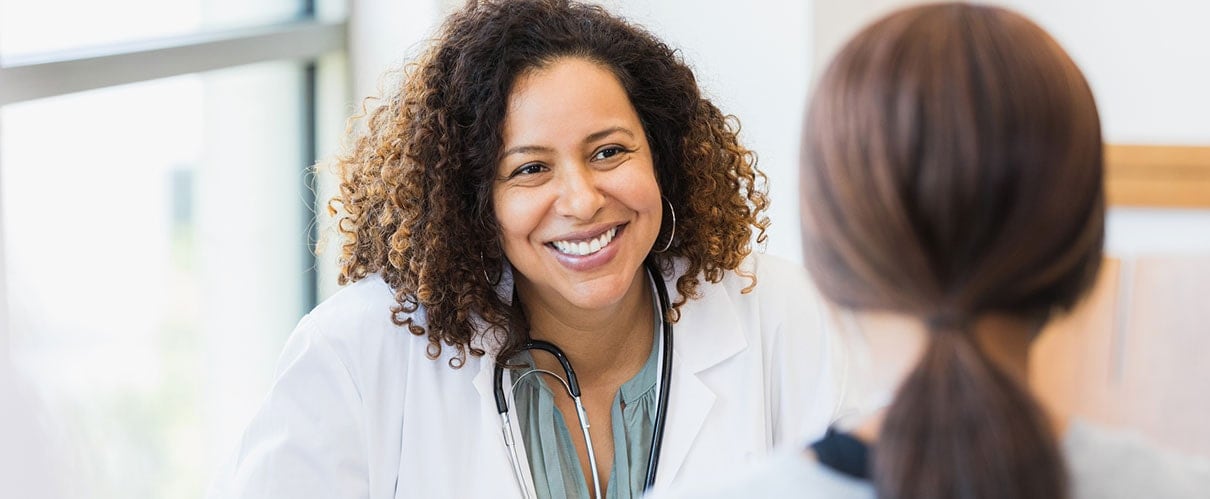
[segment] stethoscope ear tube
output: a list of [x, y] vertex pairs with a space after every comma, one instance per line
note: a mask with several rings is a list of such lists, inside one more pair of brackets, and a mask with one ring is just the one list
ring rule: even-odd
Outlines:
[[556, 358], [561, 365], [567, 379], [568, 389], [572, 398], [578, 398], [582, 395], [575, 372], [563, 351], [552, 343], [540, 340], [529, 340], [522, 346], [522, 350], [531, 350], [536, 349], [546, 351]]
[[673, 341], [673, 325], [667, 316], [670, 305], [666, 285], [655, 263], [649, 261], [647, 267], [657, 292], [660, 308], [662, 331], [661, 374], [656, 415], [653, 432], [653, 440], [650, 447], [644, 492], [648, 491], [655, 483], [665, 426], [669, 400], [672, 369]]
[[[565, 373], [569, 394], [574, 398], [580, 398], [581, 392], [576, 375], [564, 353], [557, 347], [551, 343], [540, 340], [529, 340], [522, 346], [522, 350], [531, 350], [536, 349], [548, 352], [560, 363]], [[503, 389], [503, 367], [497, 359], [497, 365], [494, 371], [493, 380], [494, 396], [498, 413], [503, 414], [508, 413], [507, 398]]]
[[511, 431], [512, 430], [507, 411], [500, 413], [502, 424], [501, 426], [509, 458], [517, 484], [526, 499], [530, 498], [529, 490], [521, 470], [520, 460]]
[[505, 421], [507, 424], [507, 416], [508, 410], [507, 403], [507, 399], [503, 389], [503, 383], [502, 379], [504, 370], [497, 359], [497, 365], [494, 370], [493, 381], [493, 388], [495, 401], [498, 413], [505, 417]]

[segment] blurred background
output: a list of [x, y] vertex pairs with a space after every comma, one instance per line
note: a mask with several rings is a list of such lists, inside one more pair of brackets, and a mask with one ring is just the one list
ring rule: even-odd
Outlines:
[[[336, 238], [321, 208], [332, 192], [332, 180], [311, 166], [338, 150], [347, 121], [366, 96], [379, 95], [383, 72], [403, 65], [458, 0], [0, 0], [0, 497], [199, 499], [269, 387], [276, 355], [299, 317], [335, 289]], [[1107, 140], [1110, 176], [1109, 264], [1091, 301], [1048, 333], [1036, 376], [1059, 406], [1090, 418], [1131, 427], [1182, 450], [1210, 455], [1210, 430], [1196, 418], [1210, 408], [1210, 368], [1201, 358], [1210, 351], [1210, 89], [1210, 3], [1202, 0], [1007, 0], [996, 2], [1022, 11], [1051, 31], [1083, 68], [1099, 101]], [[770, 178], [773, 225], [765, 251], [800, 262], [795, 168], [801, 117], [813, 79], [839, 45], [863, 24], [909, 0], [605, 0], [602, 4], [655, 32], [683, 52], [708, 96], [743, 123], [742, 137]]]

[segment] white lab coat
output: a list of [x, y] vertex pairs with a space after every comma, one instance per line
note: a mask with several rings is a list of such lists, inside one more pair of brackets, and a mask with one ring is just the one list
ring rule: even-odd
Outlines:
[[[460, 370], [448, 367], [449, 347], [437, 361], [425, 357], [428, 339], [410, 334], [390, 321], [393, 293], [379, 277], [372, 276], [344, 288], [303, 318], [286, 345], [269, 395], [247, 429], [234, 459], [221, 471], [210, 492], [210, 498], [300, 499], [521, 497], [502, 437], [500, 418], [493, 400], [493, 354], [469, 359]], [[750, 294], [740, 294], [749, 281], [730, 272], [720, 284], [702, 283], [701, 298], [687, 302], [674, 329], [673, 373], [668, 414], [656, 488], [734, 472], [768, 453], [778, 443], [803, 441], [823, 432], [835, 412], [839, 395], [834, 370], [835, 341], [826, 330], [820, 303], [802, 267], [759, 254], [746, 260], [745, 267], [757, 270], [758, 284]], [[667, 283], [674, 302], [677, 296], [673, 279]]]

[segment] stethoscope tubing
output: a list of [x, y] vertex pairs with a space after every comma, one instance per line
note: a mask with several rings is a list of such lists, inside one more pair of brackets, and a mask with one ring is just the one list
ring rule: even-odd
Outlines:
[[648, 464], [645, 484], [643, 490], [646, 491], [653, 487], [658, 469], [658, 464], [667, 416], [668, 403], [670, 393], [669, 386], [672, 370], [673, 341], [672, 324], [667, 315], [670, 305], [666, 285], [654, 265], [650, 263], [649, 270], [656, 289], [660, 308], [663, 341], [662, 342], [661, 377], [658, 395], [656, 418], [654, 424], [653, 439], [649, 453]]
[[[648, 261], [646, 267], [656, 292], [658, 302], [662, 336], [661, 349], [661, 376], [658, 393], [657, 410], [649, 456], [644, 491], [654, 486], [667, 416], [673, 355], [673, 328], [668, 316], [669, 302], [667, 288], [654, 262]], [[589, 426], [580, 396], [580, 388], [573, 368], [563, 352], [552, 343], [540, 340], [531, 340], [522, 345], [522, 350], [538, 349], [552, 354], [560, 364], [567, 378], [566, 383], [568, 391], [576, 406], [577, 414], [586, 443], [597, 499], [601, 498], [600, 484], [592, 442], [588, 432]], [[529, 491], [523, 473], [515, 439], [512, 432], [507, 399], [503, 386], [503, 365], [497, 360], [493, 378], [495, 403], [501, 418], [502, 432], [517, 482], [525, 497], [529, 497]]]
[[[522, 345], [522, 350], [541, 350], [550, 353], [561, 365], [567, 379], [561, 380], [574, 402], [581, 431], [586, 445], [595, 493], [594, 498], [602, 498], [601, 484], [593, 442], [589, 434], [590, 428], [587, 415], [582, 403], [581, 392], [575, 372], [565, 354], [554, 344], [540, 340], [531, 340]], [[496, 398], [499, 411], [503, 400], [506, 409], [500, 411], [502, 418], [502, 429], [508, 449], [510, 461], [513, 466], [519, 487], [524, 491], [528, 492], [520, 466], [520, 460], [512, 433], [502, 386], [502, 369], [497, 368], [494, 374], [494, 382], [498, 386]], [[530, 373], [539, 372], [554, 375], [550, 371], [535, 370]], [[512, 384], [515, 388], [516, 381]]]

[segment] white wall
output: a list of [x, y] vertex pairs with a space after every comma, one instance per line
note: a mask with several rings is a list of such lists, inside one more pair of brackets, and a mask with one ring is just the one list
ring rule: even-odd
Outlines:
[[429, 36], [438, 19], [438, 0], [350, 0], [349, 35], [349, 54], [354, 102], [358, 107], [363, 97], [379, 94], [380, 76], [388, 69], [398, 68], [409, 57], [416, 53], [422, 40]]

